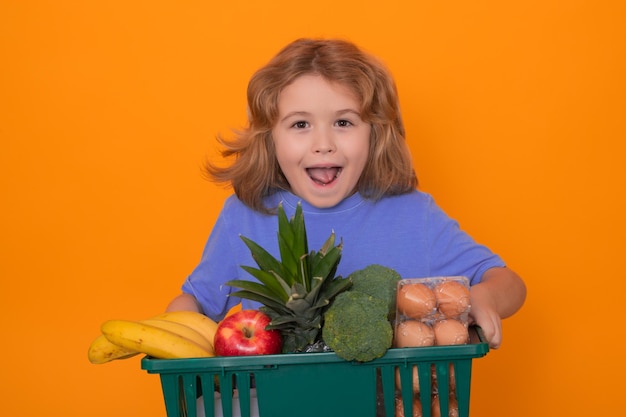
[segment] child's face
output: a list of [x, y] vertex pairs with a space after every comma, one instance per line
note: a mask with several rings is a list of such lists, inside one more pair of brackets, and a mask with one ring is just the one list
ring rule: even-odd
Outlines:
[[314, 206], [321, 208], [334, 206], [353, 193], [367, 161], [369, 148], [370, 125], [362, 121], [359, 115], [360, 104], [350, 90], [339, 84], [329, 82], [320, 76], [305, 75], [298, 78], [280, 93], [278, 105], [279, 114], [278, 121], [272, 131], [278, 163], [290, 186], [292, 192]]

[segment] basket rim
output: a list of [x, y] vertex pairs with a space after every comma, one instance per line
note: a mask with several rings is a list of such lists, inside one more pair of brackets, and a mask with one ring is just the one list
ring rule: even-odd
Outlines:
[[[333, 352], [324, 352], [320, 353], [285, 353], [269, 355], [239, 356], [200, 358], [168, 359], [157, 359], [146, 356], [141, 359], [141, 368], [150, 373], [211, 372], [230, 370], [247, 370], [253, 368], [261, 368], [282, 366], [339, 363], [346, 363], [347, 361], [339, 357]], [[481, 328], [474, 326], [470, 326], [470, 333], [472, 341], [468, 344], [460, 345], [421, 347], [391, 348], [381, 357], [367, 362], [350, 362], [355, 365], [362, 366], [379, 366], [391, 363], [396, 364], [413, 364], [423, 362], [444, 361], [451, 361], [483, 357], [490, 351]]]

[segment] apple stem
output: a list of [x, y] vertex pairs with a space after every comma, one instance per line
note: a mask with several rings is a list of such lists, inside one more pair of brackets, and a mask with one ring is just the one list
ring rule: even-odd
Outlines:
[[243, 331], [245, 337], [248, 338], [252, 337], [254, 332], [250, 329], [248, 328], [244, 328]]

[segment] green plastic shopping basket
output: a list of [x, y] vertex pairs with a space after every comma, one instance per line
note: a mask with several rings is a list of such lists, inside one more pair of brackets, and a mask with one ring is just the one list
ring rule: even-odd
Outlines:
[[[401, 398], [404, 416], [413, 416], [414, 395], [421, 401], [423, 417], [432, 417], [433, 398], [438, 398], [441, 416], [449, 416], [449, 395], [454, 390], [459, 417], [469, 417], [470, 392], [472, 359], [485, 356], [490, 351], [479, 328], [471, 327], [470, 343], [465, 345], [389, 349], [383, 357], [364, 363], [344, 361], [332, 352], [181, 359], [164, 359], [142, 358], [141, 367], [149, 373], [160, 374], [167, 417], [233, 417], [237, 416], [286, 417], [345, 417], [349, 416], [370, 417], [392, 417], [396, 415], [396, 400]], [[414, 392], [414, 374], [419, 378], [419, 393]], [[451, 388], [452, 377], [455, 387]]]

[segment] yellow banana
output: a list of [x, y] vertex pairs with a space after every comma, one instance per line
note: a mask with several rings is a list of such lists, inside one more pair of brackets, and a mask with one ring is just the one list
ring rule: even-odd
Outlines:
[[210, 353], [214, 353], [213, 344], [201, 334], [193, 328], [183, 323], [171, 321], [163, 319], [152, 318], [150, 319], [142, 320], [139, 322], [148, 324], [180, 335], [196, 343], [201, 346]]
[[166, 329], [137, 321], [123, 320], [108, 320], [102, 324], [101, 329], [102, 333], [110, 342], [123, 348], [143, 353], [156, 358], [167, 359], [179, 358], [208, 357], [215, 355], [191, 340], [177, 333], [174, 333]]
[[192, 328], [205, 337], [211, 344], [213, 346], [215, 334], [217, 330], [218, 324], [207, 316], [201, 313], [190, 311], [173, 311], [156, 315], [154, 319], [166, 320], [184, 324]]
[[88, 350], [88, 358], [91, 363], [96, 364], [103, 364], [118, 359], [124, 359], [132, 357], [138, 354], [139, 352], [120, 347], [110, 342], [104, 335], [100, 335], [92, 342]]

